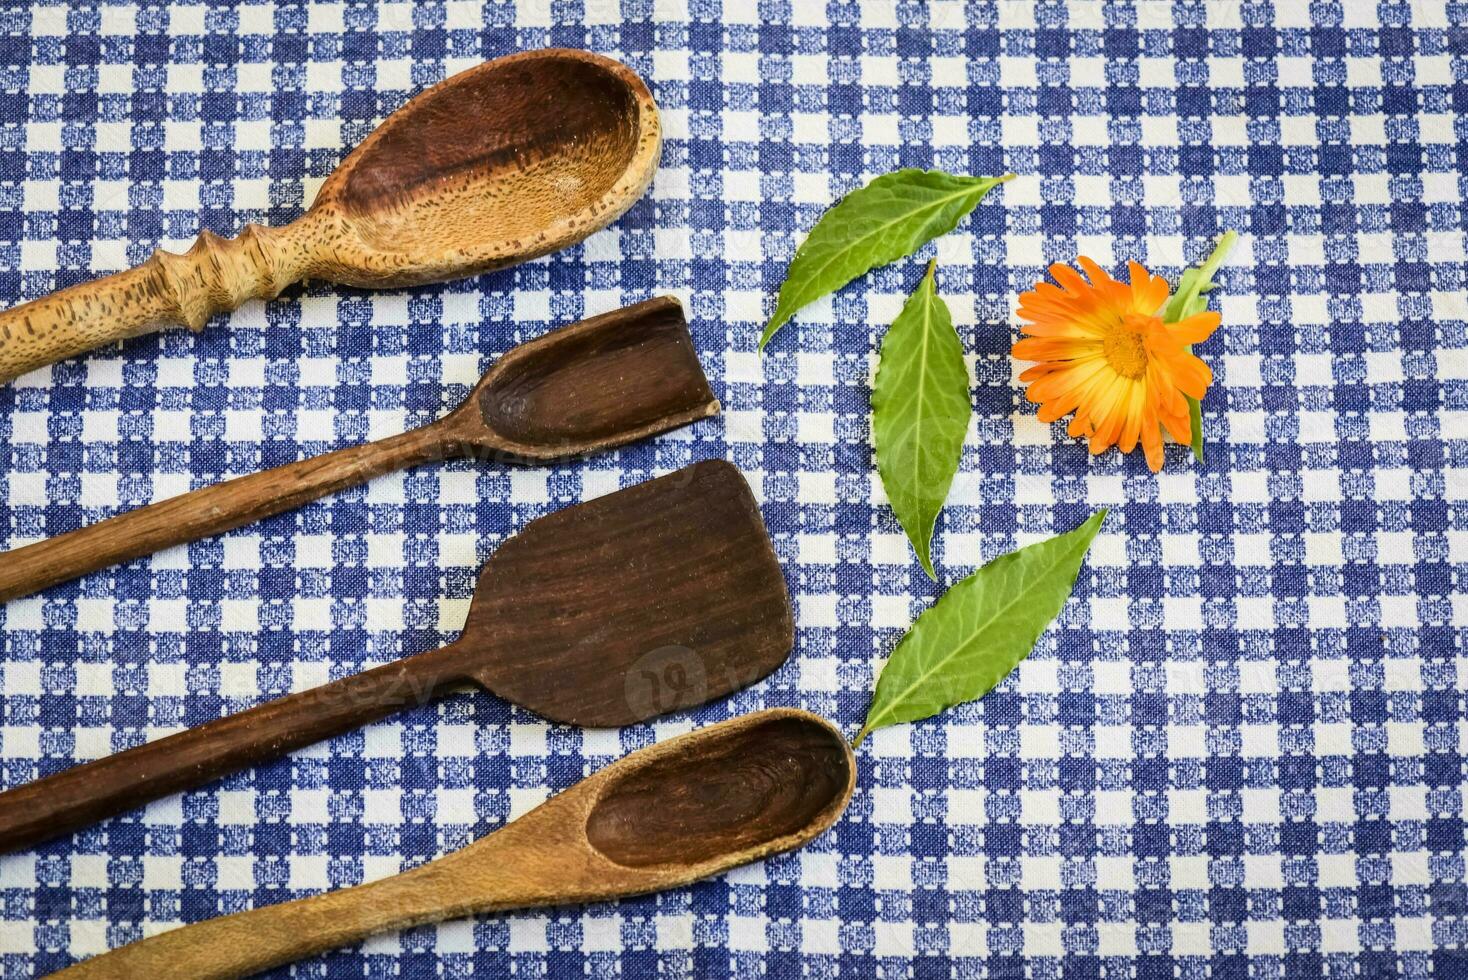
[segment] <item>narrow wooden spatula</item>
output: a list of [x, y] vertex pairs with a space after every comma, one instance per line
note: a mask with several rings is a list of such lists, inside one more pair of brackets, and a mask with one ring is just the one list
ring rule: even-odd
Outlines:
[[452, 644], [327, 684], [0, 793], [0, 852], [25, 847], [373, 721], [411, 705], [422, 704], [452, 686], [471, 682], [555, 721], [593, 726], [620, 726], [720, 697], [764, 676], [782, 663], [793, 646], [793, 619], [787, 590], [756, 504], [739, 470], [724, 461], [707, 461], [535, 520], [501, 545], [482, 570], [464, 632]]
[[609, 899], [678, 887], [769, 855], [802, 846], [832, 826], [849, 803], [855, 783], [856, 763], [842, 734], [821, 718], [795, 709], [773, 709], [740, 717], [642, 749], [588, 777], [508, 825], [462, 849], [401, 874], [359, 886], [225, 916], [141, 940], [56, 974], [69, 980], [182, 977], [192, 980], [225, 980], [249, 975], [388, 930], [511, 908]]
[[499, 359], [460, 406], [437, 422], [402, 434], [202, 488], [0, 555], [0, 602], [20, 597], [82, 575], [259, 520], [396, 470], [453, 457], [546, 461], [606, 451], [716, 414], [719, 408], [698, 362], [680, 303], [673, 297], [662, 297], [580, 321], [515, 347]]

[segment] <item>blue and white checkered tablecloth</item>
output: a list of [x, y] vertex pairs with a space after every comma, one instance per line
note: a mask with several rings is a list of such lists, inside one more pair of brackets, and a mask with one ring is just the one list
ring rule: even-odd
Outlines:
[[[1468, 976], [1464, 768], [1468, 748], [1468, 334], [1464, 231], [1468, 165], [1468, 7], [1461, 3], [855, 3], [567, 0], [494, 7], [471, 2], [9, 4], [0, 7], [0, 302], [29, 298], [189, 243], [195, 232], [292, 221], [345, 152], [416, 90], [481, 60], [528, 47], [584, 46], [625, 60], [648, 80], [664, 112], [665, 156], [651, 193], [615, 226], [556, 256], [466, 282], [378, 294], [316, 284], [192, 334], [169, 332], [67, 362], [0, 388], [0, 546], [14, 546], [201, 485], [429, 421], [457, 402], [499, 353], [558, 324], [665, 291], [682, 296], [723, 416], [584, 464], [510, 470], [460, 462], [420, 468], [249, 527], [0, 606], [0, 783], [9, 786], [455, 637], [479, 566], [504, 536], [537, 515], [706, 457], [731, 458], [756, 488], [798, 607], [795, 654], [770, 680], [702, 710], [619, 731], [579, 731], [467, 692], [27, 852], [0, 857], [0, 977], [29, 977], [179, 924], [379, 878], [465, 844], [631, 749], [763, 705], [802, 705], [856, 730], [882, 657], [934, 595], [883, 500], [871, 456], [868, 392], [876, 344], [931, 254], [973, 368], [975, 417], [935, 548], [946, 584], [995, 555], [1113, 508], [1070, 605], [1018, 672], [981, 702], [876, 735], [862, 750], [859, 788], [846, 818], [810, 847], [693, 887], [631, 902], [480, 918], [386, 935], [273, 976], [1244, 978]], [[1207, 464], [1171, 446], [1163, 474], [1113, 452], [1095, 459], [1024, 403], [1009, 350], [1016, 297], [1052, 262], [1085, 253], [1115, 270], [1131, 257], [1172, 278], [1229, 227], [1245, 237], [1219, 279], [1224, 328], [1200, 349], [1217, 373], [1205, 404]], [[900, 165], [1017, 174], [952, 235], [803, 312], [760, 359], [754, 343], [795, 244], [826, 205], [853, 186]]]

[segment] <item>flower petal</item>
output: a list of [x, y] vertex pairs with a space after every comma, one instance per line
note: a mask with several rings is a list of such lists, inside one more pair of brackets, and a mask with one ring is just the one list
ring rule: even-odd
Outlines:
[[1082, 255], [1078, 257], [1077, 262], [1084, 271], [1094, 286], [1099, 288], [1116, 281], [1090, 257]]
[[1147, 463], [1152, 472], [1159, 472], [1163, 466], [1164, 452], [1160, 431], [1158, 416], [1150, 404], [1143, 407], [1143, 422], [1141, 430], [1141, 441]]
[[1175, 379], [1177, 388], [1193, 398], [1202, 399], [1212, 380], [1212, 371], [1202, 360], [1191, 354], [1183, 354], [1169, 360], [1169, 366]]
[[1146, 401], [1144, 384], [1133, 382], [1125, 407], [1125, 414], [1117, 444], [1121, 452], [1130, 453], [1137, 445], [1142, 425], [1143, 407]]
[[1186, 318], [1168, 326], [1167, 331], [1179, 342], [1190, 345], [1200, 343], [1208, 339], [1221, 323], [1221, 315], [1214, 311], [1205, 311]]
[[1170, 291], [1166, 280], [1159, 276], [1153, 276], [1139, 263], [1131, 260], [1128, 264], [1130, 277], [1131, 297], [1131, 306], [1133, 311], [1147, 315], [1155, 315], [1166, 301]]

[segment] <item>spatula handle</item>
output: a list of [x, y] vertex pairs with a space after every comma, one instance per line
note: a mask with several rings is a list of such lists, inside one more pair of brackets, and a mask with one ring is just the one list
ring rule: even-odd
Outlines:
[[371, 443], [351, 447], [270, 470], [230, 480], [143, 507], [55, 537], [0, 554], [0, 602], [18, 598], [74, 578], [173, 546], [211, 536], [300, 506], [308, 502], [396, 470], [445, 458], [463, 445], [453, 438], [452, 415], [434, 424]]
[[69, 832], [333, 736], [430, 699], [460, 679], [452, 646], [410, 657], [303, 692], [296, 693], [108, 757], [76, 766], [0, 794], [0, 853], [20, 849]]
[[293, 226], [273, 229], [251, 224], [235, 239], [226, 239], [205, 230], [188, 252], [180, 254], [157, 250], [145, 263], [130, 270], [71, 287], [0, 313], [0, 382], [9, 381], [36, 368], [112, 342], [145, 333], [166, 325], [186, 325], [198, 331], [214, 313], [232, 311], [250, 298], [271, 299], [304, 274], [309, 266], [308, 237]]

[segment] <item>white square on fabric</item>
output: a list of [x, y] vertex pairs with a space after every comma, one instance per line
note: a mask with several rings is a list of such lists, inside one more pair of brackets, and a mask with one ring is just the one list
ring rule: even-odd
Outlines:
[[1388, 754], [1394, 756], [1421, 756], [1425, 750], [1425, 726], [1420, 722], [1393, 722], [1386, 722], [1387, 746]]
[[1317, 885], [1322, 888], [1355, 888], [1359, 882], [1356, 870], [1356, 859], [1354, 854], [1322, 854], [1317, 857]]
[[363, 822], [369, 824], [399, 824], [402, 819], [402, 789], [367, 789], [362, 791], [363, 809]]
[[1266, 824], [1277, 823], [1280, 819], [1280, 791], [1274, 788], [1246, 788], [1240, 791], [1242, 806], [1242, 822], [1246, 824], [1262, 823]]
[[764, 919], [735, 915], [731, 915], [728, 920], [729, 946], [731, 950], [757, 951], [766, 948], [768, 922]]
[[1394, 949], [1400, 952], [1427, 952], [1436, 949], [1438, 945], [1434, 938], [1433, 919], [1425, 916], [1418, 917], [1397, 917], [1393, 919]]
[[621, 933], [623, 922], [621, 915], [603, 916], [598, 915], [586, 917], [582, 924], [582, 949], [587, 952], [614, 952], [622, 949]]
[[1361, 950], [1361, 941], [1359, 937], [1360, 923], [1355, 919], [1340, 919], [1324, 918], [1319, 921], [1321, 953], [1355, 952]]
[[1204, 758], [1207, 754], [1207, 727], [1202, 725], [1168, 725], [1166, 729], [1168, 756], [1174, 758]]
[[1061, 824], [1059, 798], [1053, 791], [1047, 790], [1038, 791], [1022, 790], [1020, 794], [1021, 802], [1021, 822], [1027, 825], [1056, 825]]
[[1121, 759], [1134, 757], [1132, 740], [1133, 733], [1131, 725], [1097, 725], [1095, 732], [1095, 757], [1099, 759]]
[[1129, 791], [1111, 790], [1098, 790], [1095, 794], [1095, 811], [1094, 822], [1099, 826], [1113, 826], [1133, 823], [1132, 804], [1132, 795]]
[[218, 795], [218, 823], [225, 826], [253, 824], [256, 819], [256, 792], [252, 790], [223, 790]]

